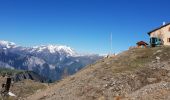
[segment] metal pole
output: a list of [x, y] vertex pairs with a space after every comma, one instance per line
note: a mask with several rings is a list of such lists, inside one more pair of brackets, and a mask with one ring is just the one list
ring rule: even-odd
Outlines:
[[112, 54], [112, 31], [111, 34], [110, 41], [111, 39], [110, 43], [111, 41], [110, 45], [111, 47], [110, 50], [111, 48], [110, 54]]

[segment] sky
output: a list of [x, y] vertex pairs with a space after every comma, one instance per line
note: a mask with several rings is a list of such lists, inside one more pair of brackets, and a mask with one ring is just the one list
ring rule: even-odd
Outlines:
[[[136, 42], [141, 40], [149, 42], [149, 36], [146, 34], [153, 29], [161, 26], [163, 22], [170, 23], [170, 1], [168, 0], [0, 0], [0, 40], [5, 40], [9, 41], [14, 42], [19, 45], [26, 46], [46, 45], [51, 44], [67, 45], [79, 52], [106, 54], [112, 51], [112, 53], [117, 53], [126, 50], [131, 46], [136, 46]], [[113, 39], [112, 43], [113, 49], [110, 49], [110, 35], [112, 33]]]

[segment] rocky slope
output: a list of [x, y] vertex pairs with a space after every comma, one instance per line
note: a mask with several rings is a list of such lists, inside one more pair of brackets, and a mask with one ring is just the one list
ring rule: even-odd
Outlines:
[[[47, 88], [47, 84], [34, 81], [35, 80], [24, 79], [24, 80], [16, 82], [13, 83], [10, 88], [10, 92], [14, 93], [16, 96], [17, 97], [9, 97], [5, 99], [1, 99], [3, 98], [0, 94], [0, 100], [22, 100], [22, 99], [27, 97], [33, 94], [46, 88]], [[6, 78], [5, 78], [1, 76], [0, 77], [0, 84], [2, 84], [6, 82]], [[2, 88], [3, 87], [0, 87], [0, 91]]]
[[51, 45], [45, 45], [33, 47], [25, 47], [19, 46], [14, 43], [6, 41], [0, 41], [0, 66], [4, 68], [17, 69], [22, 70], [26, 70], [33, 71], [44, 77], [49, 78], [47, 79], [52, 79], [53, 81], [62, 79], [63, 77], [74, 74], [75, 73], [87, 65], [93, 63], [97, 60], [103, 57], [99, 56], [100, 55], [88, 55], [80, 54], [74, 51], [74, 50], [67, 46]]
[[47, 89], [33, 95], [27, 98], [29, 100], [170, 100], [170, 47], [158, 47], [154, 48], [133, 49], [129, 50], [117, 55], [117, 56], [100, 60], [94, 64], [88, 66], [76, 74], [64, 79]]
[[[45, 83], [49, 80], [47, 80], [43, 77], [42, 77], [34, 72], [30, 71], [19, 70], [15, 70], [4, 68], [0, 68], [0, 84], [1, 85], [6, 83], [6, 79], [7, 77], [11, 77], [12, 79], [10, 90], [10, 92], [14, 93], [17, 96], [15, 97], [9, 97], [3, 100], [17, 100], [28, 96], [38, 91], [47, 87], [47, 83]], [[3, 97], [2, 97], [0, 93], [0, 100], [2, 100]], [[0, 86], [0, 91], [2, 90], [2, 87]]]

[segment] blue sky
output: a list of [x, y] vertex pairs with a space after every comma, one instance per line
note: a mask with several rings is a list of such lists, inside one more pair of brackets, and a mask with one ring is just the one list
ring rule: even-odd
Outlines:
[[120, 52], [129, 48], [129, 46], [135, 46], [137, 41], [143, 40], [148, 42], [149, 38], [147, 32], [161, 25], [163, 21], [170, 22], [170, 5], [169, 7], [170, 1], [168, 0], [0, 0], [0, 40], [6, 40], [14, 42], [17, 44], [25, 46], [33, 46], [43, 44], [56, 44], [67, 45], [71, 47], [80, 52], [96, 53], [105, 54], [110, 51], [110, 42], [109, 40], [110, 36], [111, 31], [113, 35], [113, 52]]

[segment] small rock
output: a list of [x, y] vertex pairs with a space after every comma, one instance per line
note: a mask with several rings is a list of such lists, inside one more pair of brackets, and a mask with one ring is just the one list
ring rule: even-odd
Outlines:
[[37, 93], [41, 91], [42, 90], [38, 90], [36, 91]]
[[104, 76], [103, 80], [107, 80], [106, 76], [105, 78]]
[[155, 52], [159, 53], [163, 51], [162, 50], [158, 50]]
[[99, 100], [106, 100], [104, 96], [102, 96], [97, 99]]
[[170, 72], [166, 75], [170, 77]]
[[156, 63], [156, 61], [152, 61], [152, 63]]
[[110, 87], [109, 90], [114, 90], [115, 87]]
[[106, 63], [108, 65], [111, 63], [108, 63], [110, 62]]
[[116, 84], [116, 82], [112, 82], [111, 85], [112, 86]]
[[157, 80], [156, 78], [147, 78], [147, 80], [150, 84], [151, 83]]
[[160, 57], [156, 56], [156, 60], [160, 60]]
[[134, 78], [135, 78], [135, 75], [131, 74], [131, 77]]
[[105, 88], [109, 85], [107, 84], [105, 84], [104, 87]]

